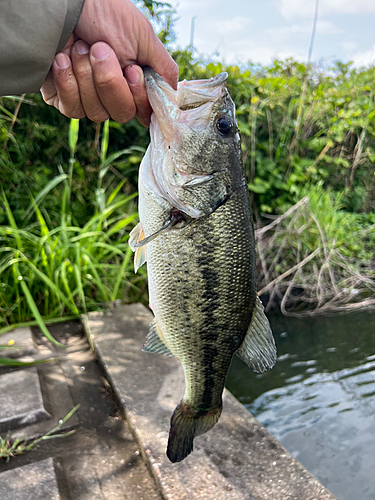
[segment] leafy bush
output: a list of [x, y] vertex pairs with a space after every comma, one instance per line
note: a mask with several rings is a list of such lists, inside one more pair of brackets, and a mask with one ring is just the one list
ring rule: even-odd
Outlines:
[[312, 66], [291, 60], [274, 62], [268, 67], [248, 65], [245, 69], [219, 64], [194, 62], [191, 54], [185, 51], [174, 53], [180, 68], [182, 78], [209, 78], [224, 70], [228, 72], [228, 88], [237, 108], [237, 118], [242, 141], [243, 159], [256, 212], [281, 213], [300, 199], [306, 189], [322, 181], [324, 187], [343, 194], [342, 203], [345, 210], [357, 212], [372, 212], [375, 208], [375, 177], [374, 173], [375, 151], [375, 109], [373, 77], [374, 68], [363, 69], [352, 69], [350, 64], [337, 63], [330, 71], [321, 72]]

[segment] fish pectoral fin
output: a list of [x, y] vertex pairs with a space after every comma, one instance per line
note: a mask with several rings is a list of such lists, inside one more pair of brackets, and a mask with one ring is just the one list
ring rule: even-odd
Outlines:
[[136, 245], [140, 240], [144, 238], [144, 232], [141, 223], [139, 222], [132, 230], [130, 233], [129, 238], [129, 244], [133, 252], [137, 251], [136, 250]]
[[246, 335], [241, 345], [235, 353], [254, 371], [260, 373], [267, 371], [273, 367], [276, 361], [276, 347], [269, 322], [264, 312], [263, 306], [258, 296], [257, 296], [251, 322]]
[[173, 358], [173, 355], [163, 340], [158, 326], [154, 318], [150, 325], [149, 332], [147, 336], [145, 345], [142, 349], [142, 351], [151, 353], [162, 354]]
[[137, 249], [146, 245], [150, 242], [152, 241], [160, 235], [169, 230], [176, 223], [175, 220], [171, 219], [172, 220], [167, 220], [164, 224], [161, 229], [158, 230], [154, 233], [146, 237], [145, 236], [143, 231], [143, 238], [138, 240], [133, 246]]
[[142, 246], [144, 247], [137, 248], [135, 252], [134, 261], [134, 266], [135, 272], [136, 274], [138, 270], [147, 260], [147, 250], [146, 246]]
[[137, 244], [145, 238], [144, 231], [142, 227], [141, 223], [138, 223], [131, 232], [129, 236], [129, 244], [133, 252], [135, 252], [134, 261], [134, 268], [136, 273], [140, 267], [147, 261], [147, 251], [145, 246], [138, 247]]

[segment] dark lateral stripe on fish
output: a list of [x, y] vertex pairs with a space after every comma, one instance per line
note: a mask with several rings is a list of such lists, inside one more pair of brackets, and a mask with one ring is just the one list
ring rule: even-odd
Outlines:
[[[201, 255], [197, 260], [197, 263], [204, 281], [204, 290], [202, 297], [205, 304], [209, 304], [209, 307], [203, 306], [201, 309], [205, 319], [203, 324], [214, 327], [215, 323], [214, 313], [220, 305], [220, 297], [218, 292], [216, 291], [220, 285], [218, 273], [216, 268], [212, 263], [211, 259], [214, 258], [215, 242], [211, 240], [214, 234], [214, 227], [210, 224], [206, 224], [202, 232], [205, 241], [209, 242], [208, 247]], [[203, 358], [204, 387], [202, 397], [202, 406], [207, 409], [211, 408], [213, 395], [213, 390], [215, 387], [215, 379], [214, 364], [219, 354], [218, 349], [213, 346], [213, 335], [217, 334], [214, 329], [209, 327], [206, 332], [201, 332], [202, 340], [211, 343], [210, 349], [204, 349]]]

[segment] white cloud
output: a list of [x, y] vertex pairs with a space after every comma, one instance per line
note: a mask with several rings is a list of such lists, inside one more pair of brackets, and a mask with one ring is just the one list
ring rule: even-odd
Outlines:
[[180, 1], [175, 2], [170, 2], [173, 8], [176, 9], [178, 14], [182, 14], [189, 11], [189, 14], [196, 15], [202, 14], [203, 11], [207, 11], [218, 3], [216, 0], [205, 0], [204, 3], [200, 0], [190, 0], [188, 1], [184, 0]]
[[371, 48], [367, 50], [358, 50], [359, 45], [355, 42], [349, 41], [344, 41], [340, 44], [345, 53], [344, 61], [353, 61], [354, 67], [361, 67], [375, 64], [375, 43]]
[[231, 63], [242, 63], [250, 61], [256, 64], [260, 64], [267, 65], [271, 64], [273, 59], [285, 59], [291, 57], [298, 59], [301, 59], [301, 54], [292, 49], [288, 51], [289, 50], [278, 51], [273, 48], [265, 46], [261, 46], [259, 47], [247, 48], [241, 51], [232, 51], [232, 53], [228, 54], [226, 62]]
[[[340, 14], [358, 14], [375, 13], [375, 4], [374, 0], [321, 0], [319, 6], [319, 15]], [[286, 19], [301, 18], [313, 18], [315, 10], [315, 0], [273, 0], [273, 2], [276, 7]]]
[[[307, 21], [297, 22], [288, 26], [271, 29], [264, 29], [263, 33], [253, 34], [254, 23], [250, 17], [236, 17], [219, 20], [204, 20], [195, 33], [194, 45], [199, 52], [219, 60], [223, 60], [227, 63], [245, 63], [249, 61], [262, 64], [270, 64], [273, 58], [282, 59], [293, 57], [298, 60], [306, 60], [308, 51], [312, 27], [311, 22]], [[321, 19], [318, 24], [317, 31], [319, 35], [340, 35], [343, 31], [329, 21]], [[218, 52], [219, 56], [214, 55]]]
[[[312, 32], [312, 23], [303, 21], [302, 23], [271, 29], [264, 30], [272, 39], [280, 41], [290, 39], [297, 37], [301, 38], [310, 39]], [[329, 21], [321, 19], [317, 24], [317, 35], [339, 35], [345, 32]]]
[[272, 42], [268, 44], [259, 44], [251, 40], [242, 40], [223, 47], [218, 58], [221, 61], [223, 57], [226, 63], [231, 64], [245, 64], [249, 61], [256, 64], [270, 65], [273, 59], [284, 59], [292, 57], [298, 60], [301, 60], [305, 58], [305, 51], [291, 46], [276, 48]]
[[343, 50], [348, 53], [353, 53], [358, 47], [358, 43], [349, 41], [344, 41], [340, 44]]
[[249, 17], [237, 16], [230, 19], [218, 21], [211, 23], [211, 28], [215, 29], [219, 35], [226, 35], [235, 33], [239, 34], [243, 31], [247, 29], [251, 23], [252, 19]]
[[213, 57], [218, 51], [223, 58], [227, 59], [227, 48], [233, 54], [235, 45], [239, 43], [243, 46], [247, 47], [253, 45], [252, 35], [250, 27], [252, 23], [251, 17], [236, 16], [220, 19], [216, 19], [202, 18], [200, 23], [196, 23], [193, 44], [199, 54], [203, 54], [209, 57]]
[[348, 51], [347, 55], [348, 55], [347, 59], [349, 59], [353, 61], [354, 62], [354, 66], [358, 67], [367, 66], [375, 63], [375, 43], [370, 50], [364, 51], [356, 51], [353, 49]]
[[[318, 19], [317, 26], [317, 34], [324, 35], [338, 35], [344, 33], [344, 30], [341, 29], [331, 22], [323, 19]], [[312, 29], [312, 27], [310, 23], [310, 32]]]
[[[192, 16], [198, 16], [195, 22], [194, 45], [199, 54], [229, 63], [245, 63], [250, 60], [255, 63], [270, 64], [273, 58], [281, 58], [292, 57], [298, 60], [306, 60], [311, 36], [316, 0], [261, 0], [261, 2], [216, 0], [172, 0], [172, 4], [180, 3], [177, 12], [176, 32], [178, 37], [176, 46], [186, 47], [190, 40]], [[313, 60], [329, 61], [338, 59], [344, 61], [354, 60], [356, 66], [368, 64], [375, 60], [375, 46], [370, 48], [375, 39], [371, 25], [371, 19], [375, 20], [375, 0], [319, 0], [319, 12], [316, 41], [313, 54]], [[368, 17], [368, 22], [363, 23], [359, 13]], [[280, 20], [280, 11], [285, 18]], [[213, 55], [218, 51], [220, 56]]]

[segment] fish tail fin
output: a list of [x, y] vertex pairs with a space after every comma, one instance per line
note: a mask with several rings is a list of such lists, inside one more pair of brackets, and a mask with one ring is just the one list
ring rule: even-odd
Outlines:
[[219, 419], [222, 409], [222, 404], [216, 409], [208, 411], [197, 410], [188, 405], [182, 400], [176, 408], [171, 418], [171, 424], [167, 449], [167, 456], [172, 463], [179, 462], [186, 458], [193, 450], [193, 441], [195, 437], [204, 433], [211, 429]]

